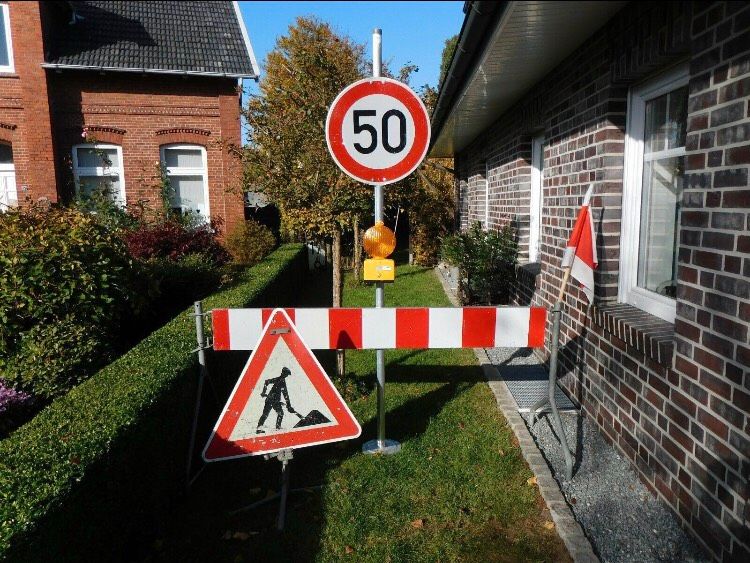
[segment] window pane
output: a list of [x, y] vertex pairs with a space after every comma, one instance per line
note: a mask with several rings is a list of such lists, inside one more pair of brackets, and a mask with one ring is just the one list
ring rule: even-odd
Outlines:
[[686, 136], [688, 87], [686, 86], [669, 93], [669, 118], [667, 126], [667, 148], [671, 149], [685, 146]]
[[13, 160], [12, 147], [6, 144], [0, 144], [0, 164], [13, 164]]
[[115, 175], [113, 176], [80, 176], [78, 181], [79, 193], [84, 196], [89, 197], [97, 193], [106, 195], [113, 200], [118, 200], [120, 195], [120, 188], [119, 177]]
[[649, 153], [665, 150], [666, 146], [666, 134], [668, 103], [668, 93], [646, 103], [645, 142], [646, 147], [644, 152]]
[[5, 18], [7, 10], [7, 6], [0, 6], [0, 66], [9, 66], [8, 38], [6, 37]]
[[193, 211], [205, 214], [204, 185], [202, 176], [169, 176], [170, 184], [174, 192], [172, 200], [173, 207], [193, 210]]
[[646, 154], [685, 146], [687, 112], [687, 105], [688, 93], [687, 86], [685, 86], [646, 102], [645, 145]]
[[682, 179], [683, 157], [677, 157], [644, 162], [642, 194], [641, 221], [638, 278], [638, 286], [668, 297], [675, 297], [676, 291], [677, 232], [679, 211], [682, 195], [683, 184]]
[[78, 160], [78, 168], [97, 167], [119, 167], [120, 165], [117, 149], [113, 148], [104, 149], [91, 147], [77, 148]]
[[198, 148], [186, 148], [184, 149], [165, 149], [165, 163], [167, 167], [172, 168], [178, 167], [189, 168], [203, 168], [202, 150]]
[[13, 172], [0, 172], [0, 213], [9, 207], [14, 207], [18, 204], [15, 180], [15, 176]]

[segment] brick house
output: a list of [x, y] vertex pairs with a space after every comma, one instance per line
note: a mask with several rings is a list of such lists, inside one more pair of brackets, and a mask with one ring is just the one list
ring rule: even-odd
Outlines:
[[572, 283], [563, 309], [562, 382], [569, 395], [628, 459], [652, 492], [662, 498], [716, 560], [750, 561], [750, 246], [750, 6], [747, 2], [665, 3], [593, 2], [467, 2], [458, 47], [440, 91], [433, 119], [432, 156], [455, 156], [459, 227], [465, 229], [475, 220], [490, 228], [514, 224], [522, 252], [516, 301], [551, 307], [561, 280], [560, 260], [584, 193], [591, 182], [596, 186], [592, 203], [599, 259], [594, 305], [588, 311], [583, 293]]
[[222, 143], [240, 143], [240, 95], [242, 78], [257, 79], [258, 67], [236, 2], [157, 2], [91, 1], [87, 2], [0, 2], [0, 206], [23, 205], [43, 199], [53, 202], [70, 200], [76, 194], [105, 186], [110, 197], [125, 205], [148, 199], [151, 205], [160, 205], [159, 162], [164, 164], [172, 188], [171, 207], [225, 220], [227, 229], [244, 217], [239, 163], [222, 148]]

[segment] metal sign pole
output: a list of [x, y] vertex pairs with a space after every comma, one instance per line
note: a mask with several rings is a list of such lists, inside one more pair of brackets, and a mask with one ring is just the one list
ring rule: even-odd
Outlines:
[[[377, 439], [366, 442], [362, 447], [363, 452], [369, 454], [392, 454], [400, 452], [401, 444], [394, 440], [385, 439], [385, 365], [384, 350], [378, 349], [376, 353], [377, 399], [378, 422], [377, 427]], [[377, 27], [373, 32], [373, 77], [380, 77], [382, 69], [382, 31]], [[383, 221], [383, 184], [374, 184], [374, 218], [376, 224]], [[384, 282], [375, 282], [375, 308], [384, 308]]]
[[[284, 530], [287, 500], [289, 489], [289, 462], [292, 458], [292, 450], [289, 450], [287, 455], [280, 455], [279, 458], [282, 464], [282, 479], [280, 497], [280, 504], [277, 522], [277, 531], [281, 532]], [[287, 452], [285, 451], [280, 454], [286, 454]]]
[[196, 435], [204, 381], [207, 371], [205, 348], [206, 341], [205, 340], [202, 304], [200, 300], [194, 303], [194, 312], [196, 331], [197, 348], [199, 368], [199, 379], [191, 431], [190, 443], [188, 452], [186, 476], [187, 487], [189, 488], [200, 473], [201, 469], [195, 477], [191, 479], [192, 465], [192, 460], [194, 453]]

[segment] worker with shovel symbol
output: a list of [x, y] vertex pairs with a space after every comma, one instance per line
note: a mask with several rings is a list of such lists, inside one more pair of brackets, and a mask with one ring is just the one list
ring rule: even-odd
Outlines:
[[[276, 430], [280, 430], [282, 421], [284, 416], [283, 406], [285, 401], [287, 411], [296, 415], [302, 420], [302, 415], [296, 412], [291, 405], [289, 398], [286, 382], [286, 377], [290, 376], [291, 372], [289, 368], [283, 366], [280, 376], [265, 380], [261, 396], [266, 398], [262, 414], [258, 422], [256, 433], [260, 434], [265, 433], [267, 429], [264, 424], [272, 408], [277, 413], [276, 420]], [[271, 385], [270, 391], [266, 392], [269, 385]], [[282, 403], [282, 396], [284, 400]]]

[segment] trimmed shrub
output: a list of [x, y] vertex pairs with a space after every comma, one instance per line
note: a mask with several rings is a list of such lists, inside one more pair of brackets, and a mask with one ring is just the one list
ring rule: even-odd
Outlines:
[[272, 251], [276, 244], [276, 241], [270, 229], [253, 220], [248, 220], [237, 225], [227, 237], [225, 243], [227, 249], [231, 255], [235, 263], [242, 265], [252, 265], [257, 263]]
[[73, 314], [84, 320], [104, 335], [115, 328], [126, 310], [132, 306], [134, 296], [131, 290], [132, 263], [120, 238], [100, 224], [91, 216], [76, 210], [55, 208], [48, 210], [33, 208], [29, 210], [11, 210], [0, 215], [0, 322], [0, 370], [6, 358], [15, 352], [23, 334], [40, 324], [53, 324]]
[[455, 234], [443, 239], [441, 252], [443, 260], [449, 264], [458, 267], [460, 276], [459, 283], [459, 297], [463, 303], [508, 304], [510, 297], [510, 292], [515, 280], [515, 268], [518, 257], [518, 246], [513, 229], [507, 226], [500, 230], [483, 230], [479, 222], [475, 222], [470, 228], [468, 232]]
[[110, 356], [112, 347], [105, 340], [99, 328], [86, 320], [69, 315], [62, 319], [38, 324], [22, 335], [16, 353], [10, 357], [2, 373], [3, 378], [15, 387], [31, 392], [34, 396], [49, 399], [63, 394], [84, 380], [105, 363]]
[[204, 297], [219, 288], [222, 282], [230, 273], [228, 267], [216, 265], [212, 258], [201, 254], [188, 254], [177, 260], [162, 258], [152, 259], [142, 263], [152, 294], [151, 305], [148, 311], [141, 315], [139, 320], [149, 326], [154, 326], [154, 322], [164, 321], [173, 316], [189, 304]]
[[178, 260], [192, 254], [200, 254], [215, 264], [225, 264], [229, 259], [229, 255], [216, 239], [216, 235], [219, 231], [220, 225], [217, 221], [190, 226], [174, 219], [170, 219], [153, 224], [143, 224], [125, 233], [123, 238], [132, 257], [140, 260], [159, 259]]
[[[190, 308], [73, 390], [58, 399], [0, 443], [0, 558], [22, 561], [50, 560], [103, 561], [143, 559], [142, 554], [133, 554], [133, 546], [141, 545], [168, 511], [170, 502], [184, 490], [185, 466], [197, 380], [194, 319]], [[306, 257], [301, 244], [282, 246], [259, 264], [240, 273], [232, 286], [204, 300], [204, 310], [227, 307], [293, 305], [297, 290], [307, 271]], [[221, 373], [220, 361], [235, 362], [233, 369], [240, 369], [247, 355], [226, 353], [220, 357], [209, 356], [212, 373]]]

